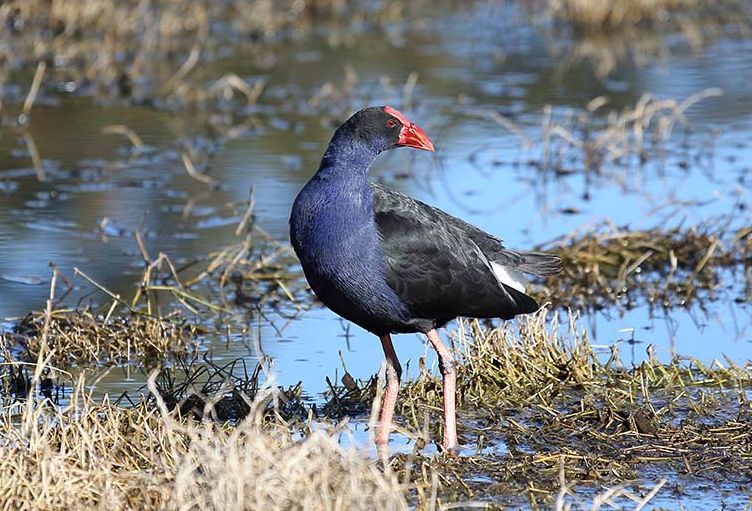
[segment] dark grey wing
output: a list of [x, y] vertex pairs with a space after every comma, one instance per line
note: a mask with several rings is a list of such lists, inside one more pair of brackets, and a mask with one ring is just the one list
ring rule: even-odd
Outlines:
[[542, 276], [560, 274], [562, 262], [558, 256], [541, 252], [519, 252], [503, 248], [502, 240], [458, 218], [452, 216], [434, 207], [438, 215], [451, 224], [464, 232], [474, 241], [489, 260], [496, 262], [515, 270], [530, 274]]
[[388, 273], [387, 282], [418, 317], [436, 319], [440, 324], [457, 316], [510, 318], [517, 314], [534, 312], [539, 306], [532, 298], [511, 287], [501, 284], [493, 272], [489, 260], [475, 241], [466, 232], [451, 221], [452, 217], [437, 209], [380, 185], [371, 185], [375, 217], [381, 238], [381, 244], [386, 260]]

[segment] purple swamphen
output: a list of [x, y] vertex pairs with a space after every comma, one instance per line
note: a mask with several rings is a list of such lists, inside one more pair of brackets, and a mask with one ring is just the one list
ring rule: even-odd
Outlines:
[[438, 336], [437, 329], [458, 316], [509, 319], [516, 315], [535, 312], [539, 307], [535, 300], [526, 294], [522, 274], [547, 275], [560, 272], [561, 260], [553, 255], [535, 252], [516, 252], [503, 248], [501, 240], [438, 209], [381, 185], [367, 182], [367, 174], [376, 157], [384, 151], [403, 146], [430, 151], [435, 149], [424, 131], [395, 109], [387, 106], [366, 108], [357, 112], [336, 130], [317, 171], [300, 192], [293, 205], [290, 221], [290, 237], [310, 287], [326, 306], [344, 318], [379, 336], [387, 361], [387, 383], [375, 439], [380, 450], [388, 450], [388, 442], [401, 375], [401, 368], [389, 334], [417, 332], [425, 334], [438, 354], [443, 381], [444, 415], [444, 449], [457, 447], [455, 408], [456, 378], [452, 353]]

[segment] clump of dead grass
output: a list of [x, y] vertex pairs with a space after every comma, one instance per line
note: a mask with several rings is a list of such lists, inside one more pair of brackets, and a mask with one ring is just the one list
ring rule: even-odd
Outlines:
[[25, 360], [32, 361], [37, 359], [42, 343], [49, 343], [51, 350], [48, 355], [52, 364], [62, 368], [76, 365], [123, 364], [137, 360], [147, 368], [169, 355], [185, 355], [195, 349], [195, 339], [201, 328], [177, 314], [167, 317], [158, 317], [136, 314], [130, 316], [110, 317], [96, 313], [87, 308], [73, 310], [69, 309], [53, 310], [48, 320], [44, 312], [30, 313], [15, 325], [13, 333], [5, 336], [6, 345], [21, 351]]
[[598, 30], [615, 30], [633, 28], [641, 24], [658, 25], [665, 25], [672, 21], [679, 26], [691, 17], [700, 19], [706, 17], [728, 22], [733, 21], [732, 15], [743, 11], [744, 3], [738, 0], [711, 1], [707, 0], [615, 0], [607, 2], [601, 2], [597, 0], [548, 0], [547, 7], [549, 14], [557, 20], [568, 23], [576, 30], [582, 32]]
[[[204, 260], [202, 269], [185, 282], [187, 286], [218, 285], [222, 292], [222, 299], [231, 301], [234, 305], [258, 311], [263, 307], [267, 310], [278, 310], [289, 304], [301, 307], [308, 302], [309, 294], [291, 247], [274, 239], [261, 229], [253, 226], [247, 229], [242, 220], [236, 233], [241, 236], [241, 241], [229, 244], [218, 251], [208, 254]], [[250, 203], [248, 213], [254, 204]]]
[[[553, 35], [550, 39], [554, 53], [563, 54], [562, 64], [565, 69], [584, 61], [591, 64], [597, 77], [604, 78], [617, 68], [619, 62], [630, 60], [640, 65], [664, 58], [671, 52], [673, 46], [682, 45], [697, 50], [707, 46], [722, 34], [748, 37], [752, 30], [752, 14], [747, 3], [741, 0], [619, 0], [604, 2], [596, 0], [546, 0], [532, 4], [545, 13], [542, 18], [553, 21]], [[552, 24], [546, 23], [547, 29]]]
[[[612, 307], [619, 309], [630, 309], [641, 303], [664, 310], [676, 307], [689, 307], [708, 298], [712, 299], [724, 281], [732, 281], [736, 286], [729, 291], [743, 301], [752, 296], [752, 273], [749, 269], [752, 258], [752, 227], [730, 228], [730, 219], [715, 219], [693, 227], [656, 228], [643, 231], [636, 231], [607, 224], [582, 232], [576, 232], [556, 241], [554, 249], [564, 262], [562, 274], [545, 280], [545, 297], [555, 305], [576, 310], [596, 310]], [[741, 277], [729, 279], [729, 274]]]
[[323, 432], [312, 433], [299, 440], [286, 424], [261, 420], [260, 410], [267, 405], [250, 402], [252, 413], [236, 427], [222, 426], [210, 421], [199, 422], [180, 420], [161, 402], [155, 407], [142, 402], [130, 408], [120, 408], [109, 403], [95, 404], [87, 395], [80, 380], [66, 408], [54, 408], [32, 402], [20, 405], [15, 414], [3, 413], [0, 422], [3, 456], [0, 462], [0, 494], [5, 505], [14, 508], [76, 509], [93, 507], [111, 509], [334, 509], [407, 509], [404, 487], [389, 473], [384, 473], [358, 451], [340, 447], [335, 438]]
[[[558, 313], [551, 316], [545, 309], [539, 313], [518, 320], [518, 329], [514, 329], [512, 322], [493, 329], [484, 328], [477, 320], [460, 322], [460, 328], [452, 337], [461, 360], [458, 379], [463, 381], [461, 399], [475, 405], [494, 403], [514, 402], [522, 398], [529, 404], [536, 402], [544, 405], [548, 399], [566, 395], [563, 389], [582, 390], [592, 395], [600, 391], [608, 393], [619, 388], [615, 395], [635, 403], [649, 397], [650, 392], [657, 391], [686, 396], [689, 388], [738, 391], [752, 386], [752, 366], [740, 365], [728, 359], [714, 362], [709, 366], [695, 359], [676, 356], [668, 362], [661, 362], [650, 349], [648, 359], [633, 367], [626, 367], [619, 356], [619, 343], [614, 343], [606, 356], [596, 354], [587, 333], [574, 315], [570, 315], [567, 324], [560, 326]], [[428, 371], [423, 370], [419, 379], [408, 387], [408, 399], [414, 391], [415, 396], [440, 400], [440, 395], [433, 396], [433, 378]]]

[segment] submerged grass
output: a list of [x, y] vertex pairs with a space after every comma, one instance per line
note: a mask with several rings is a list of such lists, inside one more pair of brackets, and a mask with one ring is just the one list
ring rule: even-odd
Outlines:
[[[237, 423], [247, 418], [254, 410], [264, 412], [291, 423], [303, 423], [309, 420], [311, 411], [303, 400], [301, 383], [286, 389], [279, 387], [272, 392], [267, 392], [271, 384], [263, 378], [268, 373], [260, 362], [251, 368], [244, 359], [238, 359], [219, 365], [206, 356], [202, 358], [182, 359], [160, 371], [155, 380], [156, 393], [148, 399], [161, 400], [169, 411], [178, 411], [180, 416], [193, 418], [198, 420], [209, 418], [220, 423], [230, 422]], [[123, 398], [131, 399], [126, 393]]]

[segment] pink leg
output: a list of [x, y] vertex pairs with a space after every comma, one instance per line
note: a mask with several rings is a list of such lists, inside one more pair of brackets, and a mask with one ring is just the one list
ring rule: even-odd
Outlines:
[[379, 422], [375, 440], [378, 449], [382, 455], [388, 455], [388, 444], [400, 382], [401, 374], [401, 367], [396, 355], [389, 333], [379, 337], [380, 338], [387, 362], [386, 371], [387, 384], [381, 407]]
[[457, 447], [456, 412], [455, 404], [456, 384], [456, 376], [454, 364], [454, 358], [451, 352], [443, 342], [434, 328], [427, 333], [428, 338], [438, 355], [443, 381], [443, 393], [444, 415], [443, 421], [444, 433], [443, 446], [446, 451]]

